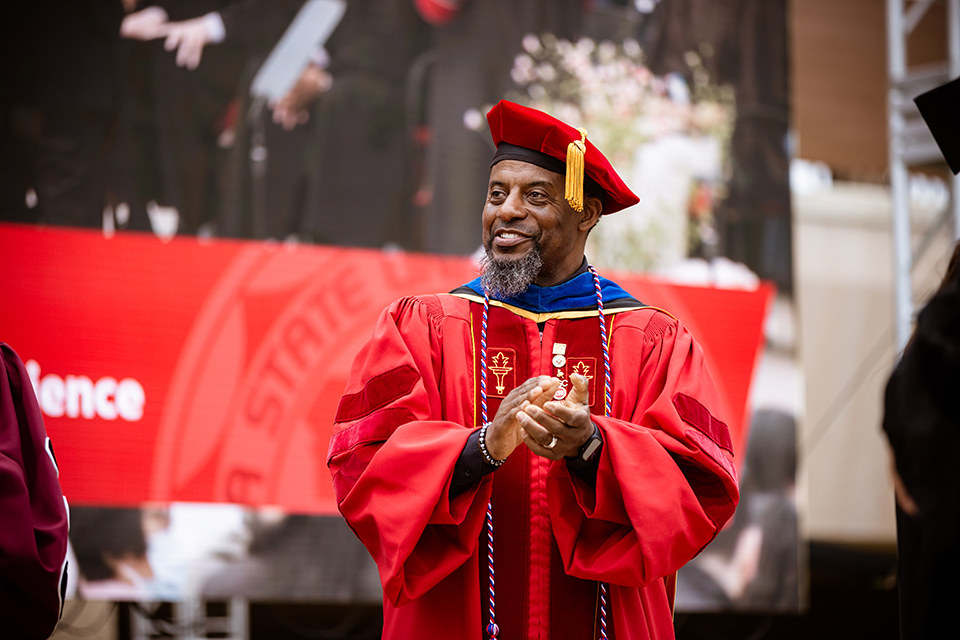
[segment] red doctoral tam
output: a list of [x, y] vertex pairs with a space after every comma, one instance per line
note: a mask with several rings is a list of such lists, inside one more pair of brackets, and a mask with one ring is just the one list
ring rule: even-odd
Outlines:
[[[565, 166], [568, 158], [568, 146], [581, 140], [582, 136], [579, 130], [541, 111], [507, 101], [502, 99], [486, 114], [493, 141], [499, 150], [504, 143], [542, 153]], [[602, 190], [603, 214], [613, 213], [638, 203], [639, 199], [622, 180], [608, 160], [587, 138], [582, 156], [587, 182], [594, 181]], [[545, 168], [561, 172], [546, 163], [532, 162]]]

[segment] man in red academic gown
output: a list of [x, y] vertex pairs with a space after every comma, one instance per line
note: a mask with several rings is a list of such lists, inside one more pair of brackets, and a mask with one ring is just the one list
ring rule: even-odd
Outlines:
[[699, 345], [675, 317], [646, 306], [589, 267], [583, 255], [587, 234], [600, 218], [638, 202], [604, 157], [579, 131], [541, 112], [503, 101], [487, 114], [496, 149], [482, 219], [484, 249], [481, 277], [448, 294], [415, 296], [397, 301], [383, 312], [370, 340], [357, 357], [340, 404], [328, 459], [340, 510], [378, 564], [384, 593], [384, 638], [601, 638], [624, 640], [672, 637], [673, 574], [711, 541], [733, 512], [739, 497], [728, 429], [719, 413], [719, 398]]

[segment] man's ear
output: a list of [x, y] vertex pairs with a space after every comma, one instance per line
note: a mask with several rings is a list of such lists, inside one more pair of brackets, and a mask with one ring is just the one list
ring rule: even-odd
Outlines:
[[596, 225], [602, 213], [602, 200], [594, 196], [586, 196], [582, 213], [579, 228], [582, 231], [588, 231]]

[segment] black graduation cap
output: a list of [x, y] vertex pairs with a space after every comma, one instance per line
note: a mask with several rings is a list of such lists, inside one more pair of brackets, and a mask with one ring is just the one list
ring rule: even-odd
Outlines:
[[960, 77], [950, 82], [917, 96], [914, 101], [951, 169], [954, 174], [960, 173]]

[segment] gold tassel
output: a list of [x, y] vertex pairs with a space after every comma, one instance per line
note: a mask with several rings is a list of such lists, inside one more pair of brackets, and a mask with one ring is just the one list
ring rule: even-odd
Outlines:
[[581, 139], [572, 141], [567, 148], [565, 187], [565, 198], [573, 209], [578, 212], [582, 212], [584, 203], [583, 187], [584, 181], [584, 158], [586, 149], [585, 142], [587, 131], [580, 127]]

